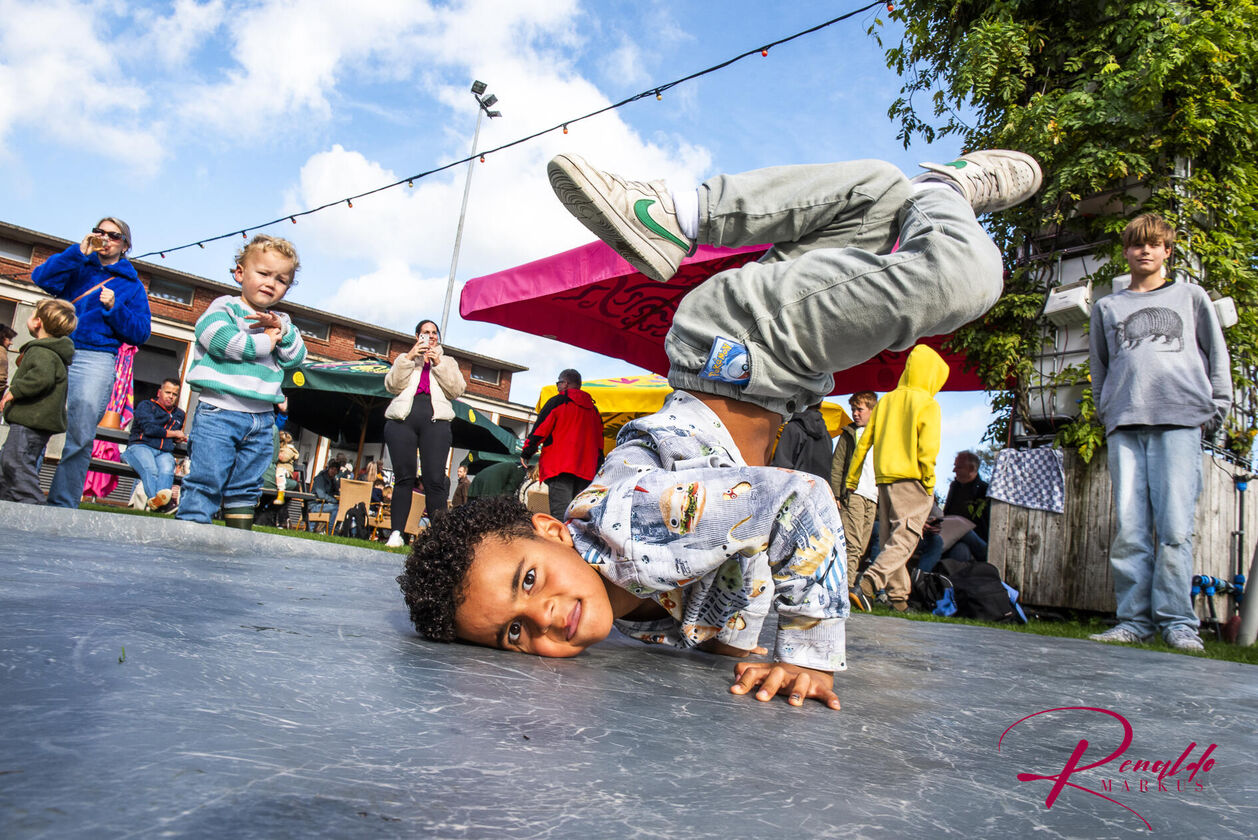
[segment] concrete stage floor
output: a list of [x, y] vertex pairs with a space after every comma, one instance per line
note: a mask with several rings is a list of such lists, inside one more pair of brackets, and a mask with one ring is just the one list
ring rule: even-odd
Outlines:
[[[395, 583], [400, 556], [172, 522], [0, 504], [0, 838], [309, 838], [313, 837], [790, 838], [1098, 838], [1150, 836], [1174, 837], [1253, 838], [1258, 819], [1258, 669], [1192, 657], [961, 626], [857, 615], [849, 624], [849, 670], [837, 680], [843, 711], [762, 703], [728, 694], [732, 660], [647, 647], [617, 636], [572, 660], [546, 660], [418, 639], [409, 625]], [[1122, 723], [1100, 711], [1054, 711], [1005, 728], [1038, 711], [1079, 706], [1110, 710], [1130, 723], [1133, 742], [1109, 763], [1075, 772], [1049, 809], [1050, 780], [1019, 781], [1017, 774], [1060, 775], [1081, 738], [1089, 742], [1080, 767], [1112, 754], [1122, 741]], [[1190, 752], [1159, 790], [1156, 773], [1119, 771], [1122, 760], [1173, 761]], [[1188, 769], [1217, 744], [1191, 782]]]

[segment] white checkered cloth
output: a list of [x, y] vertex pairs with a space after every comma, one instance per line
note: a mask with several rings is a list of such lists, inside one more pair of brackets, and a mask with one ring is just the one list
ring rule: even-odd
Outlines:
[[999, 452], [993, 476], [989, 486], [988, 496], [1017, 506], [1062, 513], [1064, 509], [1064, 482], [1063, 453], [1058, 449], [1046, 447], [1028, 450], [1005, 449]]

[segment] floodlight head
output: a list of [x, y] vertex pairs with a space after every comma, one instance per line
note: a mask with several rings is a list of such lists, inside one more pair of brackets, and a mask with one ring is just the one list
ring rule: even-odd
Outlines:
[[484, 93], [487, 88], [487, 84], [476, 79], [471, 86], [471, 92], [478, 96]]
[[488, 117], [492, 118], [496, 118], [502, 116], [501, 112], [496, 110], [486, 112]]
[[481, 103], [483, 107], [488, 108], [492, 107], [498, 100], [495, 94], [490, 94], [483, 99]]

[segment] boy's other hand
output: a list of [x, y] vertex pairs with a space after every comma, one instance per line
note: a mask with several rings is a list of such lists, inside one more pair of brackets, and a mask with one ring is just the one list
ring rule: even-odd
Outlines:
[[13, 399], [11, 391], [6, 391], [0, 399], [0, 413], [4, 410]]
[[777, 694], [787, 695], [789, 704], [801, 707], [805, 699], [815, 698], [834, 710], [840, 710], [840, 701], [833, 689], [833, 673], [780, 662], [740, 662], [735, 667], [736, 681], [730, 688], [731, 693], [742, 695], [747, 693], [756, 685], [761, 686], [754, 696], [761, 702], [768, 702]]

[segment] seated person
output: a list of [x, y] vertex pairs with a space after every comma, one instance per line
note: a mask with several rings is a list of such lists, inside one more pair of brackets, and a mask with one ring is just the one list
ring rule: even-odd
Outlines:
[[175, 464], [174, 449], [176, 442], [188, 440], [184, 430], [185, 412], [177, 406], [181, 385], [179, 379], [167, 378], [162, 383], [155, 397], [138, 405], [134, 413], [127, 446], [121, 457], [138, 473], [149, 510], [168, 512], [172, 505]]
[[632, 182], [597, 170], [573, 155], [560, 155], [550, 163], [550, 183], [573, 214], [646, 275], [666, 283], [694, 244], [776, 243], [762, 261], [721, 272], [690, 291], [679, 305], [665, 343], [674, 390], [659, 412], [628, 423], [592, 484], [572, 501], [567, 523], [503, 497], [475, 500], [452, 511], [417, 539], [399, 582], [416, 629], [432, 640], [468, 642], [542, 656], [570, 657], [606, 637], [615, 622], [638, 639], [741, 656], [763, 654], [757, 639], [771, 602], [779, 614], [774, 660], [738, 663], [730, 691], [766, 702], [781, 693], [796, 707], [812, 697], [837, 710], [833, 673], [845, 668], [846, 550], [831, 487], [818, 477], [764, 465], [782, 419], [828, 394], [836, 372], [890, 348], [905, 349], [922, 336], [946, 333], [979, 316], [1000, 297], [1003, 269], [1000, 256], [974, 215], [1014, 205], [1038, 189], [1040, 172], [1032, 158], [1013, 152], [975, 152], [911, 183], [897, 169], [877, 161], [774, 169], [716, 178], [692, 194], [670, 194], [661, 182]]
[[958, 453], [954, 462], [954, 479], [949, 488], [943, 511], [945, 516], [960, 516], [974, 523], [975, 528], [965, 534], [943, 554], [952, 559], [986, 562], [988, 553], [987, 542], [990, 517], [990, 503], [987, 498], [988, 484], [979, 477], [979, 459], [976, 453], [968, 450]]
[[[329, 514], [328, 521], [328, 531], [330, 532], [338, 514], [341, 463], [335, 460], [329, 462], [313, 481], [311, 491], [315, 498], [309, 501], [307, 505], [307, 515], [325, 513]], [[315, 530], [315, 525], [307, 521], [307, 531]]]

